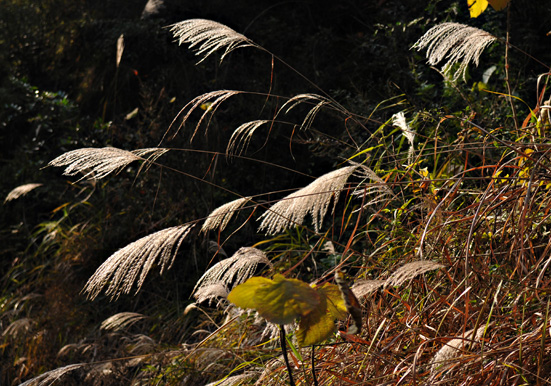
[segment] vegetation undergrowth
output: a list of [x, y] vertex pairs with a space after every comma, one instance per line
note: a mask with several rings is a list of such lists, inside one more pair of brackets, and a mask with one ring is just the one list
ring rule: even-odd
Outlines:
[[[515, 95], [510, 66], [512, 49], [507, 25], [503, 39], [486, 30], [457, 23], [426, 24], [424, 34], [412, 42], [412, 74], [418, 77], [418, 94], [441, 97], [442, 105], [419, 106], [405, 93], [378, 102], [370, 111], [346, 104], [263, 46], [223, 24], [203, 19], [190, 19], [168, 27], [177, 41], [194, 49], [201, 63], [211, 60], [230, 61], [246, 50], [267, 58], [268, 87], [252, 90], [225, 89], [206, 92], [183, 106], [166, 131], [140, 149], [89, 146], [65, 152], [49, 162], [49, 166], [64, 167], [64, 174], [88, 182], [83, 200], [56, 208], [62, 219], [43, 223], [35, 232], [37, 256], [58, 256], [47, 261], [70, 267], [84, 257], [72, 252], [68, 262], [61, 251], [108, 236], [87, 223], [71, 224], [71, 214], [92, 205], [93, 195], [110, 193], [96, 187], [117, 173], [131, 173], [136, 188], [147, 190], [144, 181], [151, 177], [190, 180], [202, 186], [220, 206], [207, 214], [194, 207], [195, 220], [179, 223], [177, 217], [162, 217], [150, 231], [110, 255], [87, 279], [82, 292], [98, 307], [110, 299], [135, 306], [101, 321], [97, 339], [67, 344], [57, 352], [64, 365], [26, 381], [26, 385], [77, 380], [101, 382], [105, 374], [116, 374], [128, 384], [291, 385], [415, 384], [508, 385], [546, 384], [551, 382], [549, 292], [551, 182], [548, 132], [551, 128], [548, 65], [530, 57], [541, 69], [535, 85], [536, 100], [527, 102]], [[184, 258], [187, 267], [200, 264], [191, 257], [199, 240], [208, 245], [210, 261], [192, 291], [194, 302], [176, 311], [170, 326], [156, 323], [153, 306], [144, 315], [129, 298], [146, 293], [152, 276], [169, 273]], [[15, 312], [4, 332], [4, 351], [41, 346], [24, 342], [36, 321], [27, 316], [35, 296], [3, 298], [0, 307]], [[262, 172], [237, 191], [229, 177], [216, 175], [218, 163], [236, 166], [231, 179], [247, 173], [242, 164], [256, 162]], [[292, 168], [277, 163], [283, 150], [291, 158], [306, 159], [305, 151], [324, 156], [325, 170], [314, 175], [308, 163]], [[253, 106], [256, 116], [232, 129], [218, 126], [217, 115], [234, 114], [244, 105]], [[296, 76], [308, 91], [292, 96], [276, 94], [279, 71]], [[45, 267], [26, 260], [23, 268], [11, 268], [31, 282]], [[487, 48], [496, 62], [473, 76], [469, 71]], [[436, 84], [423, 83], [427, 67], [420, 55], [425, 54], [440, 79]], [[188, 157], [204, 160], [194, 168], [183, 169], [179, 161]], [[32, 184], [12, 193], [9, 202], [41, 186]], [[178, 335], [179, 345], [161, 343], [167, 334]], [[26, 360], [37, 353], [13, 354]], [[217, 149], [207, 148], [214, 136]], [[42, 340], [40, 330], [31, 339]], [[19, 367], [22, 380], [28, 374]], [[70, 243], [62, 236], [71, 232]], [[191, 144], [184, 149], [182, 137]], [[226, 254], [229, 245], [236, 253]]]

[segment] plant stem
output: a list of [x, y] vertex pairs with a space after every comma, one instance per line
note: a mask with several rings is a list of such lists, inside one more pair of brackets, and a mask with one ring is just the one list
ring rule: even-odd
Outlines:
[[545, 354], [546, 329], [548, 324], [549, 318], [550, 301], [548, 301], [547, 304], [545, 316], [542, 327], [541, 345], [539, 354], [538, 358], [537, 377], [537, 386], [541, 385], [541, 369], [543, 365], [543, 362]]
[[508, 93], [508, 98], [511, 106], [513, 118], [517, 134], [519, 129], [517, 117], [516, 110], [513, 100], [512, 93], [509, 76], [509, 57], [510, 23], [510, 5], [507, 8], [507, 30], [506, 34], [505, 57], [505, 82], [507, 87]]
[[290, 386], [295, 386], [295, 385], [292, 374], [292, 370], [289, 363], [286, 345], [285, 334], [285, 329], [283, 325], [279, 325], [280, 333], [280, 343], [282, 350], [282, 352], [287, 369], [289, 377], [289, 380]]
[[318, 386], [318, 384], [315, 369], [315, 345], [312, 345], [311, 359], [312, 363], [312, 374], [314, 386]]

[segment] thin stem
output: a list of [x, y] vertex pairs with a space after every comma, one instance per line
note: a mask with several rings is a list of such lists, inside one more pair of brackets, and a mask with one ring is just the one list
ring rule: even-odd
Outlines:
[[315, 349], [316, 345], [312, 345], [311, 359], [312, 365], [311, 363], [311, 368], [314, 386], [318, 386], [318, 383], [315, 370]]
[[[285, 61], [280, 57], [274, 54], [268, 50], [260, 46], [256, 47], [264, 51], [269, 54], [274, 58], [294, 72], [300, 77], [323, 95], [327, 97], [335, 106], [338, 110], [347, 115], [355, 122], [363, 128], [367, 130], [365, 126], [355, 118], [355, 115], [350, 112], [334, 98], [306, 76]], [[349, 133], [349, 137], [352, 141], [358, 150], [360, 148], [353, 138], [352, 138]]]
[[286, 336], [284, 325], [279, 325], [280, 333], [280, 343], [282, 350], [282, 352], [287, 369], [289, 377], [289, 380], [290, 386], [295, 386], [295, 385], [292, 374], [292, 370], [289, 363], [286, 345], [285, 334]]
[[549, 319], [549, 315], [550, 301], [548, 301], [547, 304], [545, 316], [542, 327], [541, 345], [539, 354], [538, 358], [537, 377], [537, 386], [541, 385], [541, 368], [543, 367], [543, 363], [545, 352], [546, 331], [546, 327], [548, 324]]
[[507, 87], [508, 97], [511, 107], [516, 131], [518, 132], [519, 129], [517, 117], [516, 110], [513, 100], [509, 77], [509, 56], [510, 24], [510, 5], [507, 8], [507, 30], [506, 34], [505, 55], [505, 82]]

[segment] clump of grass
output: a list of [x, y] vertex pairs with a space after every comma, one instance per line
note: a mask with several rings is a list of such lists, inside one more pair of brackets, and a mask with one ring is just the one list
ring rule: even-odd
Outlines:
[[[308, 276], [315, 286], [332, 279], [334, 271], [347, 267], [358, 282], [351, 289], [364, 304], [358, 335], [343, 333], [310, 348], [298, 349], [288, 335], [292, 368], [284, 365], [275, 348], [260, 348], [272, 338], [267, 325], [221, 301], [215, 302], [222, 310], [203, 311], [202, 328], [194, 334], [205, 338], [170, 352], [171, 362], [163, 376], [179, 368], [181, 373], [177, 382], [186, 382], [183, 365], [214, 375], [202, 382], [260, 382], [264, 385], [280, 384], [289, 370], [300, 384], [437, 384], [462, 380], [464, 385], [540, 383], [549, 382], [549, 304], [543, 296], [548, 281], [549, 249], [548, 235], [550, 198], [549, 185], [545, 177], [550, 165], [543, 135], [518, 136], [519, 130], [508, 130], [497, 135], [494, 129], [473, 122], [467, 117], [433, 117], [441, 131], [462, 128], [461, 134], [446, 142], [437, 131], [428, 131], [398, 112], [385, 123], [380, 122], [376, 132], [363, 145], [343, 150], [343, 159], [335, 160], [338, 167], [272, 204], [264, 202], [261, 197], [241, 195], [210, 213], [203, 226], [203, 233], [225, 231], [234, 214], [246, 204], [260, 211], [257, 244], [239, 249], [234, 255], [211, 266], [196, 284], [195, 295], [199, 303], [227, 297], [228, 290], [253, 275], [260, 263], [288, 276]], [[93, 299], [103, 292], [114, 298], [129, 292], [135, 284], [139, 292], [150, 269], [158, 263], [162, 272], [172, 265], [182, 242], [190, 236], [191, 224], [167, 228], [143, 238], [114, 253], [89, 280], [84, 290]], [[431, 64], [447, 59], [445, 70], [462, 61], [451, 81], [465, 75], [467, 63], [477, 61], [483, 49], [496, 40], [492, 35], [475, 28], [449, 23], [435, 27], [416, 43], [417, 48], [427, 47]], [[102, 178], [147, 155], [147, 162], [155, 165], [167, 149], [146, 149], [140, 153], [106, 149], [78, 149], [52, 161], [52, 166], [67, 166], [66, 173]], [[223, 58], [237, 48], [248, 46], [269, 52], [239, 33], [220, 24], [203, 20], [192, 20], [172, 26], [176, 38], [197, 47], [202, 60], [220, 50]], [[328, 110], [347, 116], [348, 111], [331, 98], [312, 94], [289, 97], [279, 112], [287, 113], [303, 102], [312, 108], [293, 125], [303, 131], [311, 130], [316, 117]], [[199, 96], [183, 108], [183, 123], [191, 118], [191, 113], [207, 101], [213, 101], [199, 119], [191, 138], [195, 136], [200, 126], [227, 98], [245, 92], [222, 90]], [[272, 119], [251, 121], [236, 128], [227, 147], [229, 155], [243, 154], [256, 129], [276, 122]], [[107, 325], [117, 327], [142, 318], [133, 313], [115, 316]], [[355, 122], [365, 126], [373, 118], [354, 115]], [[401, 132], [401, 142], [394, 141], [395, 125]], [[217, 311], [226, 317], [223, 322], [215, 321]], [[332, 219], [325, 219], [333, 201]], [[320, 256], [333, 255], [333, 261]]]

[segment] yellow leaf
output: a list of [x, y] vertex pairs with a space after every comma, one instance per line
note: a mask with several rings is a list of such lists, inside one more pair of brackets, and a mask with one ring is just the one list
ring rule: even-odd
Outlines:
[[467, 0], [471, 17], [472, 18], [477, 18], [480, 14], [484, 12], [488, 5], [488, 0]]
[[255, 297], [259, 303], [256, 308], [260, 315], [270, 322], [277, 324], [289, 324], [297, 318], [305, 316], [319, 306], [320, 300], [318, 293], [306, 283], [296, 279], [285, 279], [282, 275], [276, 274], [274, 277], [274, 285], [259, 288]]
[[243, 283], [235, 287], [228, 295], [228, 300], [237, 306], [241, 308], [247, 308], [256, 309], [256, 305], [255, 296], [256, 292], [260, 287], [265, 285], [269, 285], [273, 283], [273, 281], [267, 278], [261, 277], [252, 277]]
[[507, 7], [507, 6], [511, 0], [488, 0], [488, 3], [495, 9], [493, 10], [499, 11]]
[[[300, 347], [310, 346], [311, 345], [320, 343], [329, 338], [335, 329], [334, 318], [328, 313], [323, 312], [318, 309], [300, 319], [299, 328], [296, 332], [297, 341]], [[321, 304], [326, 303], [325, 298]]]
[[327, 312], [335, 319], [345, 319], [348, 315], [348, 311], [345, 304], [338, 286], [330, 283], [326, 283], [317, 289], [319, 294], [327, 299]]
[[329, 338], [335, 329], [335, 319], [343, 319], [347, 317], [348, 313], [338, 287], [333, 284], [327, 283], [316, 289], [320, 297], [320, 305], [310, 313], [302, 317], [299, 324], [299, 328], [296, 332], [297, 342], [302, 347], [320, 343]]
[[425, 178], [428, 178], [430, 174], [428, 170], [428, 168], [422, 168], [419, 170], [419, 174]]
[[232, 290], [228, 296], [229, 301], [242, 308], [250, 308], [254, 309], [263, 317], [270, 322], [277, 324], [287, 324], [292, 322], [299, 317], [303, 317], [319, 307], [320, 303], [320, 296], [317, 291], [304, 282], [296, 279], [286, 279], [281, 274], [276, 274], [273, 280], [261, 277], [253, 277], [249, 279], [244, 283], [237, 286]]

